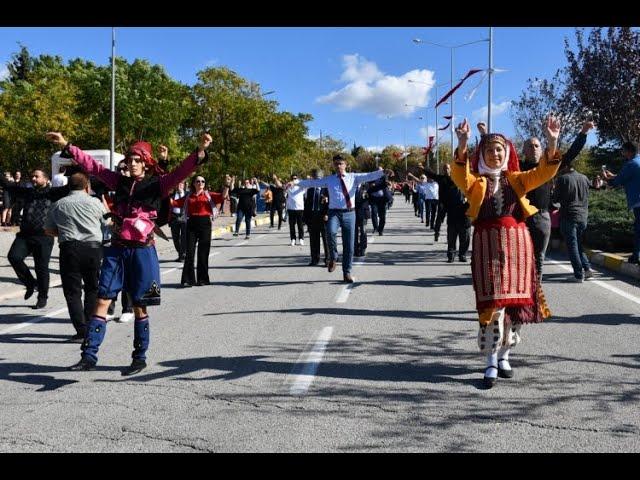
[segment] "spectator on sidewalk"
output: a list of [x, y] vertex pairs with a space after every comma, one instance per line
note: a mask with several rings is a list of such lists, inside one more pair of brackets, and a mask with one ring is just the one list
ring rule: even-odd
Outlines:
[[596, 190], [600, 190], [605, 188], [605, 183], [601, 175], [597, 174], [592, 183], [592, 188]]
[[[45, 234], [57, 237], [60, 251], [59, 262], [62, 287], [71, 321], [76, 331], [75, 335], [71, 337], [72, 341], [81, 342], [85, 339], [87, 326], [96, 304], [97, 299], [100, 265], [102, 258], [102, 228], [105, 223], [105, 215], [109, 212], [101, 201], [91, 196], [88, 176], [84, 173], [74, 173], [69, 179], [68, 184], [70, 191], [69, 195], [59, 200], [49, 209], [45, 225]], [[84, 303], [82, 299], [82, 290], [84, 290]]]
[[564, 237], [568, 253], [574, 272], [573, 280], [580, 283], [593, 277], [589, 261], [583, 251], [582, 243], [587, 224], [588, 214], [589, 181], [586, 176], [576, 171], [571, 162], [563, 162], [556, 181], [553, 196], [553, 203], [559, 208], [560, 216], [560, 229]]
[[[47, 303], [50, 277], [49, 268], [49, 263], [54, 241], [52, 237], [46, 235], [44, 228], [49, 208], [54, 202], [67, 195], [69, 191], [67, 186], [54, 188], [50, 186], [49, 178], [44, 168], [38, 168], [33, 171], [31, 179], [32, 187], [23, 186], [18, 182], [8, 182], [3, 178], [1, 179], [2, 187], [10, 191], [12, 198], [22, 200], [24, 207], [24, 214], [21, 219], [20, 228], [7, 256], [18, 278], [26, 288], [25, 300], [29, 299], [37, 288], [38, 292], [37, 302], [33, 309], [44, 308]], [[36, 275], [36, 280], [23, 260], [29, 255], [33, 256]]]
[[638, 153], [638, 144], [634, 142], [628, 141], [622, 144], [621, 150], [622, 156], [627, 160], [618, 174], [616, 175], [605, 169], [602, 174], [612, 187], [623, 187], [625, 191], [628, 207], [634, 213], [634, 249], [628, 261], [637, 265], [640, 261], [640, 156]]

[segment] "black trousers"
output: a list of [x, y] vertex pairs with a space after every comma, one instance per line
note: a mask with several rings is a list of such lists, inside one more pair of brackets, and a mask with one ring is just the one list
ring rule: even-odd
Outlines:
[[447, 254], [449, 258], [454, 258], [456, 251], [456, 243], [459, 238], [459, 246], [458, 255], [463, 256], [467, 254], [470, 242], [470, 226], [471, 228], [470, 220], [465, 216], [461, 218], [453, 218], [449, 215], [447, 226], [447, 235], [448, 247]]
[[355, 234], [354, 249], [354, 257], [363, 257], [366, 255], [367, 243], [367, 239], [366, 226], [367, 220], [364, 215], [358, 215], [357, 213], [356, 218]]
[[324, 220], [324, 215], [320, 213], [312, 213], [308, 224], [308, 228], [310, 240], [310, 245], [311, 261], [318, 264], [320, 257], [320, 239], [322, 241], [325, 263], [329, 257], [327, 242], [326, 223]]
[[282, 205], [277, 205], [273, 201], [271, 206], [270, 213], [270, 224], [272, 228], [274, 225], [274, 217], [276, 211], [278, 215], [278, 229], [281, 229], [283, 218], [283, 209]]
[[[30, 287], [37, 286], [38, 292], [38, 299], [47, 299], [50, 278], [49, 273], [49, 263], [54, 241], [52, 237], [41, 235], [25, 235], [18, 233], [7, 255], [10, 263], [14, 269], [18, 278], [25, 286]], [[34, 279], [24, 260], [29, 255], [33, 255], [36, 279]]]
[[[83, 336], [86, 332], [86, 326], [90, 319], [96, 304], [102, 255], [102, 247], [101, 242], [90, 242], [68, 241], [60, 244], [60, 272], [63, 291], [72, 323], [77, 333]], [[82, 299], [82, 293], [84, 289], [84, 303]]]
[[444, 220], [447, 214], [446, 209], [445, 209], [443, 204], [439, 203], [437, 208], [437, 212], [435, 224], [434, 231], [435, 234], [439, 235], [442, 223]]
[[303, 210], [288, 210], [288, 214], [290, 231], [290, 236], [291, 240], [296, 240], [296, 235], [295, 228], [297, 223], [298, 235], [298, 239], [303, 240], [304, 238]]
[[[210, 282], [208, 271], [208, 261], [211, 244], [211, 237], [212, 223], [209, 216], [193, 216], [188, 219], [187, 224], [187, 244], [185, 260], [182, 275], [181, 283], [186, 283], [192, 285], [199, 283], [207, 284]], [[196, 243], [198, 248], [197, 255], [197, 278], [194, 268], [194, 264], [196, 248]]]
[[373, 226], [374, 231], [383, 232], [386, 222], [387, 199], [383, 196], [384, 197], [370, 197], [371, 214], [371, 218]]
[[186, 250], [187, 239], [186, 230], [186, 223], [182, 221], [181, 217], [172, 219], [170, 226], [173, 243], [176, 250], [180, 258], [184, 258]]
[[438, 204], [438, 200], [432, 199], [426, 199], [425, 202], [425, 227], [434, 229], [436, 219]]

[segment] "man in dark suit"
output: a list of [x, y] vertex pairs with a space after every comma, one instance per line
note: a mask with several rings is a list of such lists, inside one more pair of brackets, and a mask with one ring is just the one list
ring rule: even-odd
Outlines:
[[[311, 266], [318, 265], [320, 257], [320, 239], [322, 239], [324, 254], [324, 263], [327, 267], [328, 257], [326, 226], [328, 211], [328, 198], [329, 194], [327, 188], [316, 187], [307, 189], [304, 202], [303, 218], [308, 227], [310, 243], [311, 262], [307, 265]], [[312, 172], [312, 179], [322, 178], [323, 174], [322, 170], [314, 169]]]

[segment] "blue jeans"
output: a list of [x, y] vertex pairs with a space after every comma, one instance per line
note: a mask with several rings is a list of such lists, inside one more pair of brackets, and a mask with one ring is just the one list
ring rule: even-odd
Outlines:
[[633, 209], [635, 219], [634, 226], [634, 250], [632, 255], [637, 261], [640, 257], [640, 207]]
[[578, 278], [583, 278], [583, 272], [591, 269], [589, 261], [583, 252], [582, 244], [582, 240], [587, 224], [586, 222], [577, 222], [570, 220], [560, 219], [560, 229], [565, 239], [569, 257], [573, 268], [575, 277]]
[[342, 269], [344, 274], [350, 274], [352, 266], [355, 236], [356, 215], [354, 211], [348, 212], [330, 209], [328, 213], [328, 219], [327, 226], [330, 260], [337, 261], [338, 256], [337, 245], [337, 236], [338, 228], [341, 227], [343, 249], [342, 260]]

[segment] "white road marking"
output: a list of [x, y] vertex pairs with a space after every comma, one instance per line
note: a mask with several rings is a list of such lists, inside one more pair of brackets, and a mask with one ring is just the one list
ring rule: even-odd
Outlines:
[[161, 272], [161, 276], [162, 275], [169, 273], [178, 269], [178, 267], [174, 267], [174, 268], [169, 269]]
[[265, 236], [267, 234], [263, 234], [259, 235], [256, 237], [255, 238], [255, 239], [259, 239]]
[[33, 324], [38, 323], [48, 318], [50, 318], [67, 311], [67, 307], [63, 308], [55, 311], [43, 316], [35, 318], [26, 322], [21, 323], [0, 331], [0, 335], [8, 333], [19, 330], [25, 327]]
[[311, 350], [308, 352], [303, 352], [293, 370], [301, 373], [296, 374], [293, 380], [293, 383], [290, 389], [290, 394], [295, 395], [302, 395], [306, 393], [314, 379], [314, 377], [322, 360], [333, 331], [333, 327], [329, 326], [322, 329], [319, 336]]
[[[637, 304], [640, 304], [640, 298], [637, 297], [615, 287], [598, 280], [588, 280], [584, 282], [594, 284], [606, 289], [619, 295]], [[549, 262], [557, 265], [567, 271], [573, 273], [573, 268], [563, 264], [555, 260], [548, 259]]]
[[373, 243], [375, 242], [375, 238], [374, 236], [370, 236], [368, 241], [369, 243]]
[[246, 244], [249, 242], [246, 240], [244, 241], [243, 241], [234, 245], [235, 246], [241, 246]]
[[218, 255], [222, 252], [217, 251], [212, 253], [209, 256], [209, 257]]
[[351, 284], [346, 284], [338, 293], [336, 297], [336, 303], [346, 303], [347, 300], [352, 289], [355, 284], [353, 283]]

